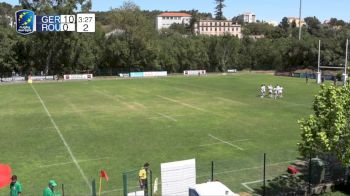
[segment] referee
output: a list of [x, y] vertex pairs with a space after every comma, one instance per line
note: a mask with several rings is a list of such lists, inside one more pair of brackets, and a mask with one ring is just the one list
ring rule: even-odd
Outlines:
[[149, 163], [145, 163], [143, 167], [140, 169], [139, 174], [139, 181], [140, 187], [143, 191], [144, 189], [144, 195], [147, 196], [148, 194], [148, 188], [147, 177], [150, 163], [149, 165]]

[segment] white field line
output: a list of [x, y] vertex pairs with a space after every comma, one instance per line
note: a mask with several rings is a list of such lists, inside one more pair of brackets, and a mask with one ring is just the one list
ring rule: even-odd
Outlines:
[[248, 104], [238, 101], [236, 101], [234, 100], [221, 97], [215, 97], [218, 99], [224, 101], [229, 102], [236, 105], [246, 105]]
[[105, 194], [113, 192], [121, 191], [124, 189], [111, 189], [113, 190], [103, 191], [101, 193], [102, 195]]
[[[200, 145], [196, 146], [198, 147], [203, 147], [215, 145], [223, 144], [223, 142], [217, 142], [216, 143], [212, 143]], [[242, 139], [238, 140], [228, 141], [231, 143], [238, 142], [242, 142], [250, 140], [248, 139]]]
[[[253, 193], [254, 192], [256, 192], [249, 186], [247, 185], [249, 184], [253, 184], [263, 182], [263, 180], [257, 180], [255, 181], [254, 181], [242, 183], [240, 184], [243, 186], [247, 189]], [[258, 195], [257, 193], [256, 195]]]
[[161, 113], [156, 113], [163, 117], [172, 121], [176, 122], [178, 121], [174, 118], [165, 114]]
[[226, 118], [228, 116], [221, 115], [223, 114], [215, 113], [210, 111], [193, 105], [177, 100], [167, 97], [159, 95], [156, 95], [156, 96], [165, 100], [179, 104], [184, 106], [190, 108], [203, 112], [218, 116]]
[[202, 108], [197, 107], [183, 102], [170, 98], [159, 95], [156, 96], [165, 100], [179, 104], [190, 108], [198, 110], [204, 112], [208, 112], [208, 111]]
[[[154, 119], [165, 118], [162, 116], [156, 116], [148, 118], [149, 119]], [[184, 115], [172, 115], [172, 117], [182, 117], [186, 115]]]
[[32, 84], [31, 86], [33, 90], [37, 96], [37, 97], [41, 103], [45, 111], [51, 122], [55, 128], [60, 138], [67, 150], [72, 160], [79, 171], [82, 177], [86, 183], [90, 190], [91, 192], [91, 188], [90, 183], [87, 178], [84, 172], [80, 166], [70, 147], [66, 141], [60, 130], [53, 119], [44, 102]]
[[[66, 165], [75, 163], [71, 161], [69, 162], [64, 162], [52, 164], [45, 165], [41, 165], [38, 167], [43, 168], [55, 166]], [[78, 163], [85, 162], [95, 161], [108, 159], [111, 157], [104, 157], [102, 158], [91, 159], [81, 160], [77, 160]]]
[[238, 149], [242, 151], [244, 151], [244, 149], [238, 146], [226, 141], [220, 139], [210, 134], [208, 134], [208, 136], [214, 139], [226, 144]]

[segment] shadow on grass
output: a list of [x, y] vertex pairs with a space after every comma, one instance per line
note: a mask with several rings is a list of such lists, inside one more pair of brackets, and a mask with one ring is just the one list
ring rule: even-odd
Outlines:
[[[279, 176], [275, 178], [272, 180], [267, 181], [267, 183], [265, 191], [265, 195], [268, 196], [294, 196], [305, 195], [307, 191], [307, 185], [304, 180], [300, 177], [294, 175], [288, 174], [284, 174], [286, 175]], [[264, 191], [262, 186], [258, 188], [253, 190], [258, 194], [262, 196]]]

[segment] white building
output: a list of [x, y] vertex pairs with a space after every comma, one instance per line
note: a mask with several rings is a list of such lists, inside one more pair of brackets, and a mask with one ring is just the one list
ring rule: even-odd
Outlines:
[[230, 35], [235, 36], [239, 38], [242, 38], [242, 29], [241, 25], [231, 22], [233, 21], [221, 20], [200, 20], [194, 24], [194, 33], [197, 35], [221, 36], [226, 35]]
[[275, 21], [267, 21], [266, 23], [275, 27], [277, 27], [279, 23]]
[[13, 17], [7, 15], [1, 16], [0, 14], [0, 19], [3, 20], [4, 20], [5, 24], [6, 22], [8, 26], [12, 28], [15, 26], [15, 22], [13, 18]]
[[169, 28], [172, 24], [176, 23], [177, 24], [185, 24], [189, 25], [192, 17], [191, 15], [186, 13], [170, 12], [164, 12], [157, 16], [157, 30], [160, 30], [165, 28]]
[[8, 18], [9, 22], [9, 25], [12, 29], [15, 25], [15, 23], [12, 17], [10, 16], [5, 16]]
[[292, 25], [294, 21], [297, 28], [298, 26], [299, 28], [299, 24], [302, 26], [306, 25], [306, 23], [302, 18], [300, 21], [298, 17], [287, 17], [288, 21], [288, 22], [291, 26]]
[[255, 23], [256, 21], [256, 15], [250, 12], [245, 12], [247, 13], [243, 13], [242, 15], [239, 15], [239, 19], [243, 21], [245, 23]]

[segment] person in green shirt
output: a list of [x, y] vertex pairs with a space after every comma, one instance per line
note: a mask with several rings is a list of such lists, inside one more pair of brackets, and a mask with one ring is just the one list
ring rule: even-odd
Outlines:
[[10, 192], [10, 196], [20, 196], [22, 192], [22, 188], [21, 184], [17, 181], [17, 177], [18, 176], [14, 175], [11, 177]]
[[55, 192], [54, 194], [54, 189], [57, 185], [57, 184], [54, 180], [50, 180], [48, 185], [49, 186], [45, 188], [43, 192], [43, 196], [56, 196]]

